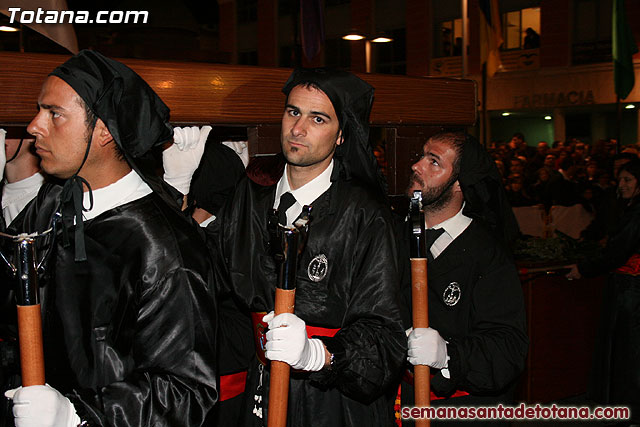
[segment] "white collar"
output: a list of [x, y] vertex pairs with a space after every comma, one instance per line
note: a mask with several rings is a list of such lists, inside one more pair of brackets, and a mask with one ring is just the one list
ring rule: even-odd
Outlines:
[[[133, 169], [129, 173], [117, 181], [105, 187], [92, 191], [93, 199], [93, 206], [91, 210], [87, 212], [83, 212], [83, 219], [88, 220], [92, 219], [109, 210], [138, 199], [143, 197], [151, 193], [151, 189]], [[88, 207], [90, 202], [88, 191], [84, 191], [83, 206]]]
[[432, 227], [434, 229], [438, 229], [443, 228], [447, 234], [451, 237], [451, 240], [455, 240], [469, 225], [473, 220], [462, 213], [464, 208], [464, 202], [463, 205], [459, 211], [453, 216]]
[[277, 208], [281, 196], [286, 192], [291, 192], [300, 206], [300, 210], [305, 205], [309, 205], [330, 188], [331, 184], [331, 176], [334, 165], [333, 158], [328, 167], [319, 175], [309, 182], [294, 191], [290, 187], [287, 176], [288, 165], [285, 165], [284, 172], [277, 185], [276, 192], [276, 197], [274, 205], [274, 208]]
[[472, 221], [472, 219], [462, 214], [464, 207], [464, 202], [462, 207], [456, 215], [432, 227], [434, 229], [444, 229], [445, 232], [439, 236], [429, 249], [434, 258], [436, 258], [467, 228]]

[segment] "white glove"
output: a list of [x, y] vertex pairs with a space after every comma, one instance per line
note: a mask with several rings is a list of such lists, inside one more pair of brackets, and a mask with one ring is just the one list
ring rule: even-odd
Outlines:
[[200, 128], [194, 126], [182, 128], [178, 127], [174, 128], [174, 143], [163, 152], [164, 180], [185, 195], [188, 194], [192, 177], [199, 165], [205, 148], [205, 143], [209, 133], [212, 129], [211, 125]]
[[223, 141], [222, 144], [234, 150], [241, 160], [246, 170], [246, 168], [249, 162], [249, 152], [247, 146], [247, 141]]
[[408, 361], [413, 365], [426, 365], [438, 369], [442, 369], [446, 367], [449, 359], [447, 352], [447, 343], [440, 335], [437, 330], [430, 328], [416, 328], [411, 331], [408, 336]]
[[305, 322], [294, 314], [288, 313], [283, 313], [275, 316], [273, 311], [263, 317], [264, 322], [268, 323], [269, 329], [266, 335], [267, 341], [265, 347], [265, 355], [267, 359], [281, 361], [289, 364], [292, 368], [307, 371], [319, 371], [324, 367], [325, 361], [325, 347], [321, 340], [313, 338], [309, 339], [307, 335]]
[[77, 427], [81, 422], [71, 401], [56, 390], [48, 385], [35, 385], [37, 386], [21, 387], [6, 391], [5, 396], [10, 399], [13, 399], [13, 412], [16, 427]]
[[6, 159], [5, 142], [6, 134], [7, 132], [3, 129], [0, 128], [0, 178], [1, 180], [4, 176], [4, 171], [6, 163]]

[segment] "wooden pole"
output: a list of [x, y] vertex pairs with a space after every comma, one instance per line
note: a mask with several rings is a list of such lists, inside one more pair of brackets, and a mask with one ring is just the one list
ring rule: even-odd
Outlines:
[[[297, 266], [297, 257], [304, 248], [307, 234], [308, 225], [310, 220], [311, 206], [305, 205], [299, 217], [294, 223], [294, 228], [289, 228], [279, 224], [278, 229], [280, 247], [276, 249], [275, 259], [279, 265], [278, 276], [278, 282], [275, 294], [274, 311], [275, 315], [283, 313], [294, 313]], [[270, 376], [267, 427], [287, 427], [287, 415], [290, 371], [290, 367], [287, 363], [279, 361], [272, 361], [270, 365]]]
[[[411, 258], [412, 298], [413, 328], [425, 328], [429, 327], [428, 318], [427, 258]], [[414, 381], [415, 407], [425, 407], [430, 406], [430, 370], [429, 366], [423, 365], [416, 365], [414, 368]], [[428, 419], [416, 419], [416, 426], [430, 426], [430, 420]]]
[[22, 386], [45, 385], [44, 361], [40, 304], [35, 305], [21, 306], [17, 306], [20, 356], [22, 380]]
[[[412, 300], [413, 328], [425, 328], [429, 327], [428, 318], [428, 297], [426, 248], [425, 241], [425, 220], [421, 202], [422, 196], [421, 191], [415, 191], [410, 203], [410, 218], [412, 225], [412, 231], [410, 253], [412, 288]], [[414, 365], [414, 395], [416, 407], [425, 407], [430, 406], [430, 367], [423, 365]], [[416, 419], [415, 425], [421, 427], [430, 426], [430, 419]]]
[[[270, 368], [269, 402], [268, 423], [268, 427], [285, 427], [287, 423], [287, 414], [290, 371], [290, 367], [287, 363], [279, 361], [271, 361]], [[295, 289], [287, 290], [276, 287], [275, 300], [275, 306], [274, 311], [276, 315], [283, 313], [294, 313], [295, 301]]]
[[44, 360], [42, 330], [41, 309], [37, 279], [36, 259], [33, 237], [20, 237], [16, 240], [15, 255], [15, 273], [18, 285], [16, 291], [19, 341], [22, 381], [22, 386], [45, 385]]

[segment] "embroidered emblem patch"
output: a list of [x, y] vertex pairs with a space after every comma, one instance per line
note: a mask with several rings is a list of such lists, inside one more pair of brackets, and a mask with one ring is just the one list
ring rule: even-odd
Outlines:
[[457, 304], [460, 299], [461, 295], [461, 288], [457, 282], [451, 282], [447, 287], [443, 293], [443, 299], [445, 304], [449, 306], [453, 306]]
[[328, 270], [328, 262], [327, 257], [323, 254], [319, 254], [314, 257], [309, 264], [307, 270], [309, 279], [314, 282], [318, 282], [325, 278], [327, 274]]

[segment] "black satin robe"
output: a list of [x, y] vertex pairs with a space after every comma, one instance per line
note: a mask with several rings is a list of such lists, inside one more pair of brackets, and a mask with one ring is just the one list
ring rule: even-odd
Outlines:
[[631, 419], [635, 425], [640, 419], [640, 276], [616, 270], [620, 267], [624, 266], [631, 256], [640, 254], [640, 202], [636, 202], [625, 209], [616, 231], [610, 237], [605, 248], [599, 257], [593, 257], [578, 264], [579, 272], [588, 278], [609, 272], [608, 279], [603, 292], [600, 320], [594, 351], [593, 362], [587, 396], [599, 404], [628, 406], [631, 411]]
[[[74, 262], [73, 228], [69, 233], [70, 244], [66, 247], [59, 229], [46, 266], [47, 275], [41, 283], [46, 379], [49, 384], [70, 398], [81, 418], [94, 426], [199, 426], [217, 399], [217, 384], [215, 366], [215, 335], [216, 309], [213, 296], [212, 268], [197, 227], [190, 224], [154, 193], [110, 210], [84, 223], [87, 262]], [[28, 209], [24, 225], [26, 231], [45, 230], [55, 209], [60, 186], [46, 185]], [[41, 255], [52, 245], [49, 238], [38, 247]]]
[[[428, 263], [428, 293], [429, 323], [448, 343], [450, 379], [445, 378], [439, 370], [432, 369], [431, 389], [437, 396], [448, 397], [457, 390], [468, 392], [471, 396], [434, 401], [438, 405], [492, 405], [498, 403], [508, 403], [511, 398], [514, 383], [524, 368], [528, 346], [526, 331], [526, 316], [520, 281], [513, 260], [501, 245], [478, 220], [473, 220], [466, 230], [461, 234], [434, 260]], [[404, 303], [405, 326], [411, 326], [411, 295], [408, 238], [404, 240], [406, 258], [403, 295]], [[457, 282], [460, 289], [460, 297], [456, 304], [447, 305], [443, 296], [452, 282]], [[403, 406], [413, 402], [412, 390], [403, 383]]]
[[[393, 404], [397, 383], [406, 354], [406, 339], [402, 326], [399, 308], [399, 285], [397, 273], [397, 260], [390, 213], [387, 207], [370, 192], [341, 176], [341, 165], [336, 161], [330, 188], [314, 202], [306, 247], [298, 262], [295, 314], [312, 326], [341, 329], [333, 338], [321, 338], [335, 358], [334, 368], [312, 373], [291, 373], [287, 426], [390, 426], [393, 422]], [[277, 278], [275, 263], [268, 249], [269, 236], [267, 222], [274, 203], [275, 186], [262, 187], [245, 178], [239, 184], [233, 199], [212, 226], [220, 233], [219, 255], [228, 268], [230, 280], [229, 289], [244, 309], [253, 312], [269, 312], [274, 308], [274, 291]], [[254, 358], [247, 379], [247, 400], [243, 425], [260, 425], [262, 421], [252, 413], [259, 378], [258, 363]], [[308, 267], [313, 258], [324, 253], [328, 262], [327, 276], [317, 282], [310, 280]], [[262, 379], [262, 404], [266, 421], [268, 415], [268, 391], [269, 377], [267, 368]], [[224, 337], [225, 332], [221, 330], [221, 341], [233, 346], [234, 337]]]

